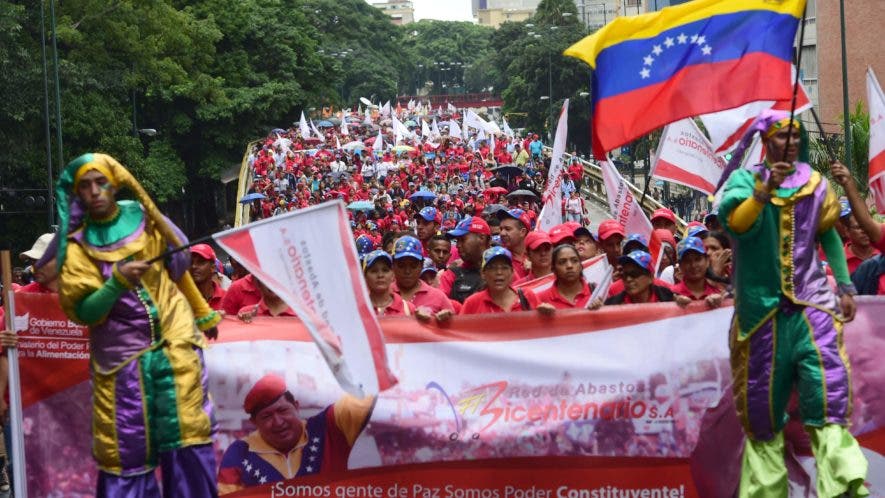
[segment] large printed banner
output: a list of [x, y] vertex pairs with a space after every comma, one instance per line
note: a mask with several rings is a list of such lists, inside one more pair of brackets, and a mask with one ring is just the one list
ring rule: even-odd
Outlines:
[[[731, 308], [709, 311], [699, 305], [684, 311], [669, 303], [641, 307], [622, 306], [593, 311], [559, 311], [552, 319], [533, 312], [457, 317], [449, 327], [424, 326], [409, 318], [382, 319], [392, 371], [401, 382], [376, 397], [359, 401], [344, 393], [303, 325], [295, 318], [258, 318], [247, 324], [228, 317], [220, 327], [220, 340], [207, 349], [206, 358], [219, 427], [215, 448], [229, 478], [253, 485], [228, 495], [240, 497], [501, 498], [730, 497], [736, 483], [743, 440], [731, 401], [727, 338]], [[20, 344], [29, 496], [91, 497], [96, 470], [90, 456], [90, 393], [84, 331], [64, 319], [54, 296], [18, 294], [17, 314], [28, 319]], [[880, 318], [885, 312], [885, 299], [859, 299], [858, 318], [845, 328], [845, 342], [851, 359], [855, 407], [851, 426], [870, 461], [869, 480], [874, 493], [883, 493], [885, 441], [885, 329]], [[276, 456], [267, 441], [286, 433], [285, 421], [256, 426], [242, 408], [246, 393], [267, 373], [281, 376], [299, 405], [298, 416], [307, 421], [309, 438], [286, 459]], [[800, 430], [788, 430], [794, 496], [812, 496], [813, 481], [802, 470], [812, 468], [808, 446]], [[274, 473], [300, 476], [275, 482]], [[338, 458], [341, 468], [328, 469]]]
[[652, 171], [651, 176], [668, 180], [711, 195], [715, 192], [715, 187], [722, 175], [725, 165], [725, 161], [715, 153], [713, 146], [691, 118], [689, 118], [667, 125], [664, 129]]

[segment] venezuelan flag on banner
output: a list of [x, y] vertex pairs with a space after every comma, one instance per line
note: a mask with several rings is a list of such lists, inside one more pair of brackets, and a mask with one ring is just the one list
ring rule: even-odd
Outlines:
[[687, 117], [733, 108], [751, 101], [789, 99], [792, 94], [791, 68], [794, 37], [805, 6], [805, 0], [696, 0], [654, 13], [618, 18], [567, 49], [563, 54], [584, 60], [594, 69], [592, 79], [592, 137], [594, 153], [597, 157], [652, 130]]

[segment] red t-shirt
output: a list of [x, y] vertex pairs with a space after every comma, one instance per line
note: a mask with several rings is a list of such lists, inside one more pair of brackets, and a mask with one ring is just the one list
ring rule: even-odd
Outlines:
[[688, 287], [684, 281], [683, 281], [672, 287], [672, 291], [676, 294], [691, 298], [693, 300], [702, 300], [711, 295], [720, 293], [721, 291], [705, 280], [705, 284], [703, 293], [700, 297], [696, 297]]
[[882, 238], [877, 242], [875, 244], [876, 249], [881, 252], [885, 252], [885, 224], [884, 224], [880, 227], [882, 231]]
[[527, 275], [529, 271], [526, 267], [526, 263], [528, 260], [525, 254], [520, 258], [513, 254], [512, 264], [514, 273], [513, 281], [521, 279]]
[[233, 315], [237, 314], [243, 307], [256, 304], [261, 300], [261, 294], [254, 281], [252, 274], [234, 281], [227, 290], [221, 302], [221, 307], [226, 314]]
[[879, 282], [878, 286], [877, 295], [885, 295], [885, 273], [883, 273], [879, 278]]
[[388, 306], [383, 309], [375, 308], [375, 311], [378, 316], [410, 316], [414, 314], [415, 307], [410, 303], [403, 300], [399, 294], [393, 292], [393, 301]]
[[226, 292], [219, 283], [213, 280], [213, 294], [207, 301], [210, 307], [215, 310], [223, 310], [222, 302], [226, 294]]
[[16, 292], [31, 293], [48, 294], [53, 293], [53, 291], [39, 283], [35, 281], [20, 287], [14, 291]]
[[[459, 314], [464, 315], [475, 314], [498, 313], [517, 311], [523, 311], [519, 298], [517, 298], [509, 310], [505, 310], [493, 301], [487, 288], [466, 298]], [[530, 309], [536, 309], [539, 302], [536, 296], [531, 292], [526, 292], [525, 296], [528, 302]], [[516, 292], [511, 286], [511, 291]]]
[[[419, 288], [408, 302], [412, 304], [414, 309], [427, 308], [433, 313], [443, 310], [450, 310], [454, 311], [450, 301], [446, 295], [440, 290], [429, 285], [423, 281], [419, 281]], [[392, 285], [392, 291], [401, 297], [399, 291], [395, 282]]]
[[[855, 255], [851, 250], [851, 245], [852, 245], [849, 241], [844, 247], [845, 254], [849, 272], [852, 275], [855, 271], [865, 260]], [[880, 251], [874, 247], [870, 257], [872, 257], [880, 253]]]
[[548, 303], [552, 305], [557, 309], [568, 309], [585, 308], [592, 294], [587, 282], [582, 282], [582, 289], [575, 297], [574, 303], [570, 302], [560, 294], [555, 284], [544, 290], [536, 294], [536, 298], [539, 303]]
[[[609, 288], [608, 297], [614, 296], [624, 291], [625, 289], [624, 283], [622, 279], [618, 279], [613, 282]], [[667, 282], [656, 278], [652, 281], [654, 285], [672, 290], [674, 289], [674, 286]]]

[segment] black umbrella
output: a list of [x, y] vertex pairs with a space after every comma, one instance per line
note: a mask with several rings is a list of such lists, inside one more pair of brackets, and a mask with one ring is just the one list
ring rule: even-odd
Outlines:
[[494, 168], [490, 169], [490, 171], [496, 174], [500, 173], [503, 177], [512, 178], [521, 175], [525, 173], [523, 169], [517, 166], [513, 165], [504, 165]]
[[530, 197], [536, 200], [538, 199], [538, 195], [530, 190], [522, 189], [518, 189], [508, 193], [506, 197], [509, 199], [519, 197]]
[[499, 211], [506, 210], [507, 208], [500, 204], [491, 204], [486, 206], [483, 210], [481, 214], [482, 217], [487, 217], [493, 215]]

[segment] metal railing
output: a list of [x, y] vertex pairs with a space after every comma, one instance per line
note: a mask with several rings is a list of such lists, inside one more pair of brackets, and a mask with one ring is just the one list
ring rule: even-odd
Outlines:
[[[598, 164], [573, 155], [566, 153], [563, 160], [570, 164], [575, 158], [581, 163], [584, 169], [584, 182], [581, 190], [584, 197], [600, 206], [604, 211], [609, 212], [609, 206], [601, 166]], [[650, 216], [653, 211], [657, 209], [667, 207], [649, 195], [642, 197], [643, 191], [628, 180], [623, 179], [637, 200], [641, 202], [641, 208]], [[676, 214], [677, 227], [680, 232], [685, 230], [687, 222]], [[552, 152], [552, 148], [545, 146], [546, 151]]]
[[236, 200], [237, 204], [235, 208], [235, 219], [234, 226], [237, 227], [250, 223], [250, 210], [251, 204], [242, 204], [238, 201], [245, 195], [252, 183], [253, 178], [251, 169], [248, 163], [249, 156], [254, 146], [262, 142], [262, 140], [254, 140], [248, 144], [241, 163], [241, 167], [239, 175]]

